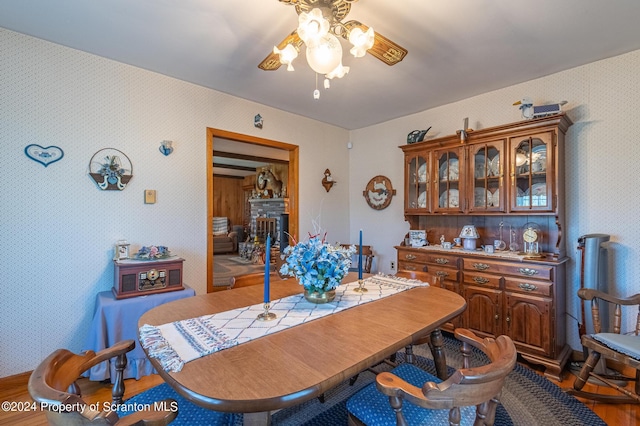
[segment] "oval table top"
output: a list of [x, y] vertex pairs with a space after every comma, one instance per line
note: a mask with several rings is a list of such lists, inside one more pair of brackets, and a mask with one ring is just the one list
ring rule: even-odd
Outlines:
[[[376, 364], [463, 312], [466, 306], [464, 299], [456, 293], [437, 287], [430, 286], [415, 288], [330, 315], [211, 354], [187, 363], [180, 372], [166, 372], [156, 359], [150, 358], [153, 365], [166, 382], [180, 394], [200, 406], [218, 411], [251, 413], [262, 412], [289, 407], [313, 398], [371, 366]], [[140, 318], [139, 325], [158, 325], [261, 303], [263, 295], [263, 286], [257, 285], [201, 295], [168, 303], [150, 310]], [[273, 300], [300, 293], [304, 289], [293, 279], [271, 281], [270, 292]], [[344, 281], [355, 281], [357, 276], [349, 274]]]

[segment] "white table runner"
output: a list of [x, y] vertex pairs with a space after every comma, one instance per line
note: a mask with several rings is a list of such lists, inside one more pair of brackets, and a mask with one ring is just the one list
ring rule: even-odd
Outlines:
[[380, 274], [363, 280], [369, 292], [363, 293], [353, 292], [359, 286], [357, 281], [337, 286], [335, 300], [325, 304], [316, 304], [306, 301], [302, 293], [271, 301], [271, 311], [278, 317], [271, 321], [257, 321], [257, 315], [263, 312], [263, 303], [205, 316], [154, 326], [146, 324], [140, 327], [140, 341], [150, 356], [158, 359], [165, 370], [172, 372], [179, 372], [185, 363], [206, 355], [267, 335], [369, 302], [376, 300], [419, 286], [429, 286], [421, 281]]

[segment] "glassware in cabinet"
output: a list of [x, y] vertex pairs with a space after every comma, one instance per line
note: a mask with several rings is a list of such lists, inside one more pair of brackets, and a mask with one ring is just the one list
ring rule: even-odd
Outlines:
[[553, 137], [552, 133], [541, 133], [534, 135], [511, 139], [511, 172], [512, 182], [510, 207], [512, 211], [553, 211], [552, 175], [554, 169], [551, 167], [553, 150], [552, 143]]
[[503, 156], [505, 141], [503, 140], [488, 142], [469, 146], [469, 156], [470, 160], [469, 169], [469, 187], [473, 189], [473, 193], [468, 195], [471, 200], [469, 211], [505, 211], [503, 175], [502, 170], [505, 162]]
[[410, 155], [406, 157], [405, 169], [406, 173], [405, 180], [406, 184], [405, 207], [405, 211], [430, 211], [430, 199], [429, 195], [430, 191], [429, 184], [430, 184], [429, 155], [424, 153]]
[[437, 174], [434, 187], [436, 191], [434, 195], [435, 200], [434, 204], [434, 211], [452, 211], [459, 212], [464, 210], [464, 187], [463, 182], [464, 170], [463, 152], [461, 148], [448, 150], [440, 150], [434, 151], [434, 174]]

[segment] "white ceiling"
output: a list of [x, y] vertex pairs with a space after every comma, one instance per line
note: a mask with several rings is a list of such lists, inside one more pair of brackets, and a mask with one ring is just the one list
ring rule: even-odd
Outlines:
[[322, 91], [320, 100], [314, 102], [315, 75], [307, 66], [302, 53], [295, 63], [296, 71], [290, 74], [284, 67], [270, 73], [256, 68], [276, 44], [298, 26], [295, 8], [275, 0], [2, 0], [0, 4], [0, 26], [9, 29], [177, 78], [348, 129], [357, 129], [630, 51], [640, 49], [640, 0], [394, 0], [361, 0], [353, 4], [347, 20], [356, 19], [409, 50], [407, 57], [392, 68], [369, 55], [359, 59], [349, 57], [346, 43], [344, 64], [351, 67], [351, 73], [341, 80], [333, 80], [331, 89]]

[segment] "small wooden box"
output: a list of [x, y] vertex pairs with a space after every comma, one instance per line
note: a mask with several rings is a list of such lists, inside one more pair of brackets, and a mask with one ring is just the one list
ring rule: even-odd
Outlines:
[[172, 291], [183, 290], [183, 263], [184, 259], [175, 257], [151, 261], [142, 261], [129, 259], [119, 260], [114, 260], [114, 281], [113, 292], [116, 299], [126, 298], [165, 292]]

